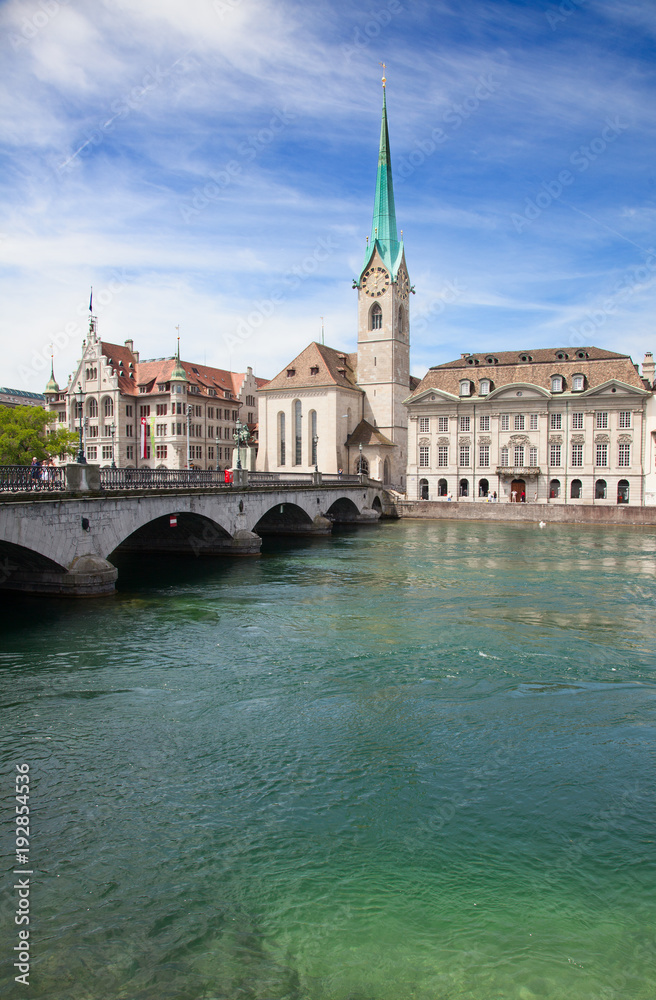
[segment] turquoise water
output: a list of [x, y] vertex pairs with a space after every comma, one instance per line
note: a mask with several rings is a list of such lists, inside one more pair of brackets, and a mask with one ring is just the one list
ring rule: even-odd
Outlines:
[[[53, 1000], [400, 1000], [533, 1000], [652, 1000], [656, 992], [656, 858], [653, 779], [656, 640], [656, 530], [407, 521], [391, 522], [317, 541], [270, 541], [261, 559], [122, 561], [116, 598], [76, 602], [3, 599], [0, 692], [2, 703], [3, 816], [9, 815], [14, 764], [28, 761], [32, 774], [33, 956], [30, 990], [8, 980], [7, 995]], [[3, 935], [3, 977], [16, 930]], [[13, 911], [13, 893], [3, 891], [2, 920]]]

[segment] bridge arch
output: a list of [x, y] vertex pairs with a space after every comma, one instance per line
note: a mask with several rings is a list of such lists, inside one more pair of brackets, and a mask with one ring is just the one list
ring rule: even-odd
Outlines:
[[165, 514], [150, 519], [126, 536], [109, 555], [110, 560], [113, 553], [130, 552], [209, 555], [224, 553], [232, 545], [232, 536], [220, 523], [198, 512], [184, 512]]

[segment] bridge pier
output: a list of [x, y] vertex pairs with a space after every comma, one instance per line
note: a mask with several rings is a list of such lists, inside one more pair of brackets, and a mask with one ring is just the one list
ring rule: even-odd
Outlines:
[[76, 557], [66, 571], [47, 568], [21, 568], [17, 565], [13, 565], [11, 559], [6, 560], [6, 572], [0, 582], [0, 589], [45, 596], [90, 597], [106, 596], [114, 593], [118, 569], [102, 557], [93, 554]]
[[306, 521], [280, 520], [266, 524], [256, 525], [259, 535], [277, 535], [301, 537], [319, 537], [330, 535], [332, 531], [333, 521], [319, 514], [314, 517], [312, 522]]

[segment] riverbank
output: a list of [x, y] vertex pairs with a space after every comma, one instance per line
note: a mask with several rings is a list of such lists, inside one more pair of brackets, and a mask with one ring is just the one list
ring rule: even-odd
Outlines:
[[635, 526], [656, 525], [656, 507], [641, 507], [626, 505], [611, 506], [531, 503], [500, 503], [444, 501], [397, 501], [394, 506], [398, 517], [407, 518], [491, 521], [519, 521], [557, 523], [583, 523], [610, 526], [614, 525]]

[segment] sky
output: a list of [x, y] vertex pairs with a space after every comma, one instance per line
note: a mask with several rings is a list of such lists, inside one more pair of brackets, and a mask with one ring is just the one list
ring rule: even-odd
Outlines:
[[356, 349], [356, 290], [372, 218], [382, 98], [380, 62], [386, 63], [388, 117], [397, 215], [415, 295], [411, 299], [411, 371], [420, 378], [431, 367], [469, 352], [593, 345], [630, 354], [637, 363], [655, 346], [656, 242], [656, 6], [649, 0], [366, 0], [14, 0], [0, 2], [0, 157], [0, 385], [43, 392], [53, 355], [57, 381], [64, 386], [79, 357], [88, 326], [90, 286], [100, 337], [116, 344], [132, 338], [143, 359], [173, 355], [179, 334], [183, 359], [271, 378], [325, 329], [325, 343], [348, 352]]

